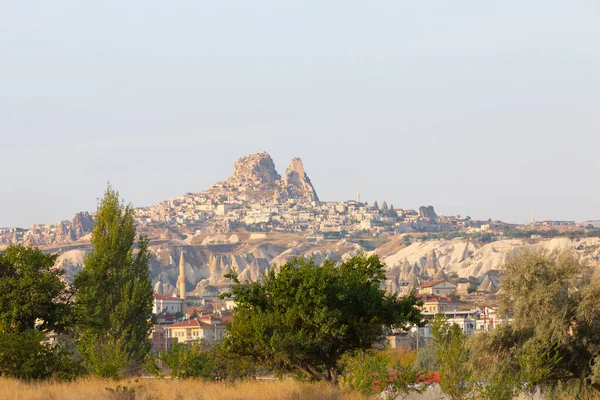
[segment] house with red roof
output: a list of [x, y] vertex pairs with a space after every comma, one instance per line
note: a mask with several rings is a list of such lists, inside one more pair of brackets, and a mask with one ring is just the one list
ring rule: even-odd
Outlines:
[[443, 313], [451, 311], [456, 311], [461, 304], [452, 300], [451, 298], [437, 295], [420, 294], [416, 296], [423, 302], [423, 306], [421, 308], [423, 311], [437, 313]]
[[153, 314], [157, 315], [163, 313], [175, 314], [182, 311], [182, 299], [177, 297], [173, 297], [162, 294], [156, 294], [155, 292], [154, 297], [153, 310]]
[[417, 294], [424, 294], [444, 296], [448, 296], [452, 294], [455, 294], [458, 286], [455, 284], [449, 281], [441, 279], [424, 282], [417, 287]]

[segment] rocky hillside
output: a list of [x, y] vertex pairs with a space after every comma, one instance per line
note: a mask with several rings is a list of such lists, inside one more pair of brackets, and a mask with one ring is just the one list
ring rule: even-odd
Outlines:
[[[308, 242], [301, 234], [236, 233], [232, 234], [201, 235], [187, 240], [164, 240], [151, 242], [151, 249], [155, 255], [150, 266], [155, 292], [171, 294], [176, 290], [179, 256], [184, 252], [186, 264], [187, 291], [199, 294], [217, 291], [229, 282], [223, 276], [234, 268], [242, 279], [259, 279], [263, 273], [297, 256], [312, 257], [319, 263], [326, 259], [342, 261], [364, 250], [360, 245], [345, 240]], [[393, 292], [407, 290], [401, 282], [410, 282], [410, 287], [419, 283], [423, 276], [438, 277], [455, 273], [464, 278], [472, 276], [482, 279], [500, 274], [506, 255], [514, 249], [523, 246], [541, 247], [550, 250], [565, 248], [573, 250], [585, 265], [597, 266], [600, 259], [600, 238], [532, 240], [503, 240], [485, 244], [463, 240], [417, 242], [405, 247], [400, 235], [375, 249], [387, 266], [387, 287]], [[69, 279], [82, 267], [84, 254], [90, 249], [87, 245], [73, 248], [63, 248], [58, 262], [66, 271]]]
[[[302, 200], [310, 202], [319, 201], [317, 194], [304, 168], [301, 158], [292, 159], [283, 178], [277, 172], [273, 161], [269, 154], [263, 152], [240, 158], [235, 162], [233, 174], [227, 180], [218, 183], [199, 193], [190, 193], [179, 197], [196, 196], [205, 197], [210, 204], [221, 204], [231, 197], [245, 198], [249, 205], [270, 200], [274, 203], [283, 203], [290, 199]], [[93, 216], [88, 212], [80, 212], [70, 221], [61, 221], [53, 225], [35, 225], [30, 229], [17, 229], [0, 232], [0, 250], [9, 245], [19, 243], [38, 246], [58, 246], [81, 242], [85, 242], [94, 225]], [[186, 225], [170, 220], [171, 215], [167, 215], [165, 222], [158, 227], [138, 226], [139, 230], [154, 240], [181, 238], [191, 233]], [[167, 200], [155, 206], [137, 209], [137, 214], [162, 214], [166, 208], [168, 214], [173, 211], [172, 205], [175, 200]], [[232, 232], [236, 226], [231, 220], [215, 220], [210, 223], [210, 232]]]
[[[155, 255], [151, 265], [151, 274], [156, 292], [171, 294], [176, 289], [179, 257], [184, 252], [187, 272], [186, 290], [196, 293], [216, 291], [229, 283], [224, 276], [234, 268], [242, 279], [258, 279], [267, 271], [297, 256], [312, 257], [319, 263], [326, 259], [341, 261], [368, 249], [379, 254], [387, 266], [387, 287], [393, 292], [406, 290], [424, 279], [455, 274], [462, 278], [477, 277], [491, 286], [497, 283], [507, 254], [519, 246], [535, 246], [553, 250], [559, 248], [571, 248], [584, 264], [596, 267], [600, 258], [600, 238], [529, 240], [501, 240], [488, 243], [466, 240], [439, 240], [421, 241], [406, 245], [408, 237], [393, 234], [401, 232], [469, 229], [471, 224], [458, 226], [457, 219], [440, 221], [432, 206], [422, 207], [417, 212], [401, 210], [403, 220], [398, 220], [398, 213], [384, 201], [380, 209], [376, 202], [372, 208], [360, 202], [340, 202], [319, 203], [317, 194], [299, 158], [292, 159], [283, 177], [277, 172], [273, 161], [267, 153], [257, 153], [236, 160], [232, 176], [200, 193], [189, 193], [153, 206], [136, 209], [137, 230], [151, 238], [151, 249]], [[76, 214], [73, 219], [48, 226], [35, 225], [30, 229], [3, 229], [0, 233], [0, 249], [15, 243], [34, 245], [59, 254], [58, 265], [65, 269], [68, 280], [82, 268], [85, 254], [90, 250], [89, 237], [94, 225], [93, 215], [84, 212]], [[378, 245], [363, 239], [324, 240], [323, 232], [338, 234], [353, 226], [356, 233], [368, 228], [378, 235]], [[270, 225], [263, 233], [251, 232], [260, 223]], [[387, 231], [376, 230], [384, 225], [389, 227]]]
[[76, 214], [71, 221], [61, 221], [53, 225], [35, 225], [30, 229], [23, 232], [10, 232], [0, 236], [0, 250], [7, 245], [19, 243], [23, 243], [28, 245], [41, 246], [63, 245], [73, 243], [83, 238], [91, 232], [95, 223], [93, 217], [87, 212], [81, 212]]
[[280, 202], [290, 199], [302, 199], [310, 201], [318, 201], [318, 196], [305, 170], [301, 158], [292, 159], [283, 179], [276, 170], [274, 163], [269, 154], [263, 152], [240, 158], [235, 162], [233, 174], [227, 180], [217, 183], [204, 192], [212, 197], [230, 196], [243, 194], [252, 199], [258, 201], [266, 199], [271, 199]]

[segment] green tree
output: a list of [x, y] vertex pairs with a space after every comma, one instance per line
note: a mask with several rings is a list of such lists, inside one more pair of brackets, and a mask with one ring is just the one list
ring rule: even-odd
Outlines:
[[465, 345], [465, 336], [458, 325], [449, 323], [443, 315], [437, 314], [433, 322], [432, 327], [433, 342], [439, 362], [439, 376], [441, 389], [451, 400], [457, 400], [466, 398], [471, 389], [470, 381], [471, 373], [468, 363], [469, 359], [469, 352]]
[[37, 328], [43, 331], [52, 329], [57, 330], [63, 325], [68, 313], [70, 293], [62, 278], [63, 270], [53, 267], [58, 255], [52, 254], [45, 254], [37, 248], [30, 248], [20, 245], [7, 247], [0, 255], [0, 331], [22, 332], [35, 328], [37, 319], [41, 325]]
[[343, 365], [343, 381], [347, 383], [352, 389], [359, 391], [366, 395], [372, 395], [380, 393], [387, 382], [382, 384], [382, 380], [387, 380], [388, 374], [388, 365], [391, 361], [391, 356], [382, 351], [372, 348], [373, 349], [361, 350], [345, 354], [342, 358], [340, 365]]
[[231, 381], [253, 378], [257, 372], [254, 363], [243, 357], [235, 357], [221, 346], [208, 348], [201, 343], [194, 343], [190, 345], [179, 343], [174, 343], [171, 349], [160, 356], [160, 360], [164, 362], [172, 371], [172, 377], [179, 378], [198, 378], [206, 380]]
[[434, 346], [429, 345], [419, 349], [416, 354], [415, 361], [414, 365], [417, 370], [422, 371], [439, 371], [439, 360]]
[[391, 354], [375, 349], [359, 350], [354, 354], [344, 356], [342, 363], [344, 367], [344, 381], [352, 388], [366, 395], [376, 395], [380, 398], [388, 400], [409, 398], [408, 396], [425, 392], [432, 380], [432, 374], [422, 373], [414, 369], [411, 365], [403, 366], [397, 365], [389, 369], [390, 364], [395, 364]]
[[119, 377], [124, 374], [134, 372], [141, 367], [151, 348], [151, 343], [147, 340], [151, 327], [153, 297], [148, 268], [150, 255], [147, 238], [140, 236], [136, 253], [134, 255], [134, 244], [136, 233], [133, 207], [120, 202], [118, 193], [109, 186], [99, 205], [91, 240], [93, 250], [86, 256], [84, 269], [75, 276], [74, 282], [77, 292], [75, 303], [76, 326], [78, 335], [78, 347], [87, 364], [96, 375], [107, 377]]
[[0, 255], [0, 375], [24, 379], [43, 379], [53, 376], [59, 379], [67, 379], [78, 373], [77, 367], [68, 348], [62, 343], [55, 347], [42, 341], [49, 331], [60, 332], [67, 327], [67, 320], [70, 304], [71, 291], [61, 278], [63, 271], [54, 266], [57, 255], [45, 254], [40, 250], [19, 245], [7, 247]]
[[348, 352], [370, 348], [384, 337], [385, 326], [404, 326], [409, 323], [419, 323], [421, 319], [420, 311], [416, 308], [417, 300], [413, 294], [400, 298], [395, 295], [386, 295], [379, 283], [385, 279], [384, 266], [376, 255], [368, 256], [360, 254], [338, 265], [327, 259], [320, 267], [312, 260], [296, 259], [283, 265], [277, 274], [273, 267], [261, 282], [248, 281], [244, 283], [239, 282], [235, 273], [228, 275], [233, 281], [230, 294], [235, 296], [237, 305], [233, 322], [229, 327], [226, 343], [229, 350], [236, 354], [249, 357], [258, 363], [279, 373], [290, 372], [301, 372], [311, 379], [328, 381], [337, 383], [341, 357]]
[[553, 252], [526, 248], [516, 250], [507, 259], [502, 284], [502, 291], [499, 295], [501, 310], [504, 314], [513, 314], [512, 326], [492, 334], [492, 345], [511, 357], [529, 393], [538, 388], [548, 391], [558, 388], [572, 388], [576, 397], [590, 389], [598, 391], [600, 387], [600, 315], [600, 282], [592, 277], [593, 269], [582, 266], [571, 253], [565, 250]]
[[58, 380], [71, 380], [83, 373], [81, 363], [77, 360], [67, 342], [61, 342], [54, 346], [44, 340], [45, 336], [44, 332], [32, 329], [21, 332], [0, 332], [0, 376], [29, 380], [36, 380], [52, 378]]
[[[513, 341], [516, 338], [511, 335], [511, 325], [503, 325], [498, 327], [492, 332], [485, 331], [474, 334], [467, 338], [466, 345], [471, 356], [469, 366], [477, 399], [502, 400], [509, 400], [517, 397], [521, 389], [521, 378], [519, 374], [518, 361], [512, 359], [510, 352], [507, 348], [519, 346]], [[508, 346], [498, 346], [497, 342], [506, 340], [513, 343]], [[499, 338], [496, 342], [492, 338]]]

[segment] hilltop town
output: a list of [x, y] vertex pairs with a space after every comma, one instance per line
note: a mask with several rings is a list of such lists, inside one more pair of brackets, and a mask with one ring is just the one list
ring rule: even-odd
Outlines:
[[[153, 206], [136, 209], [136, 221], [140, 232], [146, 234], [152, 239], [184, 239], [198, 235], [244, 231], [251, 232], [274, 232], [299, 233], [311, 239], [390, 235], [414, 232], [420, 233], [459, 232], [466, 234], [489, 233], [500, 237], [508, 230], [522, 231], [541, 230], [576, 231], [582, 228], [570, 221], [549, 221], [539, 222], [534, 225], [516, 225], [498, 221], [476, 221], [467, 216], [438, 216], [432, 206], [422, 206], [417, 210], [398, 208], [384, 201], [370, 204], [361, 201], [359, 192], [356, 199], [344, 201], [321, 201], [306, 172], [301, 159], [294, 157], [282, 178], [276, 170], [272, 158], [266, 153], [257, 153], [237, 160], [231, 177], [201, 192], [184, 194]], [[18, 243], [25, 243], [40, 246], [55, 246], [77, 242], [91, 232], [94, 222], [90, 212], [81, 212], [76, 214], [72, 221], [61, 221], [53, 225], [34, 225], [31, 229], [15, 228], [0, 228], [0, 246]]]
[[[362, 251], [372, 251], [380, 255], [387, 265], [387, 279], [385, 284], [391, 292], [405, 292], [430, 279], [451, 277], [456, 283], [468, 281], [472, 290], [489, 293], [496, 291], [505, 254], [513, 248], [525, 245], [535, 245], [550, 249], [569, 247], [578, 253], [583, 264], [596, 266], [600, 257], [600, 241], [596, 222], [582, 224], [566, 221], [543, 221], [520, 225], [509, 224], [501, 221], [476, 221], [467, 216], [439, 216], [432, 206], [423, 206], [416, 210], [397, 208], [385, 201], [368, 204], [359, 198], [345, 201], [320, 201], [300, 158], [293, 159], [282, 177], [277, 171], [273, 161], [267, 153], [259, 153], [237, 159], [231, 176], [201, 192], [185, 194], [150, 207], [137, 208], [135, 215], [138, 232], [149, 236], [154, 256], [151, 261], [151, 275], [156, 293], [170, 295], [179, 291], [182, 283], [190, 293], [211, 297], [229, 283], [223, 276], [235, 268], [243, 279], [257, 279], [274, 265], [280, 265], [296, 256], [313, 257], [317, 263], [327, 259], [342, 261]], [[70, 279], [83, 267], [84, 257], [90, 250], [90, 233], [94, 226], [94, 215], [88, 212], [80, 212], [70, 221], [62, 221], [53, 225], [34, 225], [31, 229], [5, 228], [0, 230], [0, 249], [14, 243], [33, 245], [60, 254], [57, 264], [65, 270], [65, 278]], [[178, 280], [178, 261], [185, 252], [187, 275], [184, 283]]]

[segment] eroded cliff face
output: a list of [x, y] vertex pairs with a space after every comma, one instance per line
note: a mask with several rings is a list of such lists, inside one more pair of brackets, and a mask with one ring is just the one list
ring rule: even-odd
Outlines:
[[516, 239], [508, 240], [501, 240], [490, 243], [482, 243], [465, 240], [445, 240], [414, 243], [407, 247], [402, 247], [395, 251], [387, 251], [382, 257], [383, 262], [387, 265], [388, 274], [392, 281], [389, 285], [398, 286], [402, 280], [416, 283], [420, 275], [435, 276], [441, 271], [447, 275], [455, 273], [461, 278], [476, 277], [485, 277], [489, 275], [501, 274], [507, 256], [516, 249], [526, 246], [543, 249], [550, 251], [565, 249], [572, 251], [578, 258], [583, 265], [598, 268], [600, 257], [600, 238], [571, 239], [565, 238], [557, 238], [536, 241]]
[[[155, 292], [171, 295], [177, 290], [178, 264], [181, 253], [185, 253], [186, 287], [189, 293], [203, 294], [220, 290], [231, 283], [224, 276], [234, 268], [241, 279], [259, 280], [267, 272], [298, 256], [311, 257], [319, 264], [328, 259], [341, 263], [364, 249], [357, 244], [344, 240], [333, 242], [307, 242], [302, 236], [290, 234], [237, 233], [233, 234], [207, 235], [186, 242], [179, 240], [155, 242], [149, 246], [154, 255], [151, 261], [150, 270]], [[463, 240], [417, 242], [405, 248], [400, 237], [391, 237], [390, 242], [375, 250], [386, 265], [387, 289], [391, 292], [405, 292], [419, 283], [422, 276], [436, 277], [457, 273], [459, 277], [485, 277], [500, 274], [507, 255], [516, 248], [527, 246], [552, 250], [566, 248], [574, 252], [583, 264], [596, 267], [600, 258], [600, 238], [573, 240], [565, 238], [533, 241], [525, 240], [507, 240], [484, 244]], [[82, 267], [85, 254], [91, 249], [81, 245], [75, 249], [64, 248], [57, 262], [66, 272], [65, 277], [70, 280]]]
[[235, 162], [233, 174], [227, 180], [217, 183], [205, 192], [211, 196], [216, 197], [244, 194], [251, 200], [260, 200], [266, 198], [273, 198], [278, 201], [284, 201], [288, 199], [305, 199], [309, 201], [318, 201], [318, 196], [304, 168], [303, 161], [299, 158], [292, 159], [283, 179], [276, 170], [272, 159], [268, 153], [256, 153], [239, 159]]
[[[244, 195], [250, 204], [270, 199], [280, 202], [284, 202], [290, 199], [302, 199], [310, 201], [318, 201], [318, 196], [305, 170], [301, 159], [295, 158], [291, 161], [283, 179], [276, 170], [275, 165], [269, 154], [263, 152], [242, 157], [235, 162], [233, 174], [227, 180], [218, 183], [198, 194], [207, 197], [215, 204], [223, 203], [223, 198], [227, 199], [231, 195]], [[89, 241], [89, 236], [94, 226], [94, 217], [88, 212], [81, 212], [76, 214], [71, 221], [61, 221], [53, 225], [41, 225], [37, 224], [23, 233], [10, 232], [0, 234], [0, 249], [12, 244], [21, 243], [38, 246], [59, 246], [75, 243], [84, 243]], [[172, 222], [152, 228], [145, 226], [138, 226], [152, 239], [174, 240], [183, 238], [188, 232], [182, 232], [180, 226]], [[226, 219], [221, 221], [215, 220], [211, 229], [215, 232], [226, 233], [234, 231], [240, 225]]]
[[287, 191], [289, 196], [295, 198], [303, 198], [310, 201], [319, 201], [317, 194], [309, 178], [304, 169], [303, 162], [299, 157], [292, 159], [288, 168], [286, 171], [283, 182], [283, 186]]
[[81, 212], [76, 214], [71, 221], [61, 221], [56, 224], [51, 226], [35, 225], [23, 235], [22, 243], [38, 246], [58, 245], [63, 244], [72, 243], [82, 238], [91, 233], [95, 223], [93, 217], [87, 212]]
[[237, 159], [234, 165], [234, 171], [232, 175], [228, 180], [232, 183], [242, 183], [247, 182], [258, 186], [271, 184], [281, 179], [280, 175], [277, 172], [273, 161], [269, 154], [265, 153], [258, 153]]

